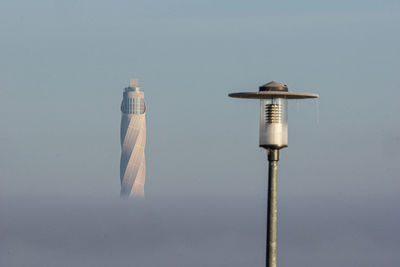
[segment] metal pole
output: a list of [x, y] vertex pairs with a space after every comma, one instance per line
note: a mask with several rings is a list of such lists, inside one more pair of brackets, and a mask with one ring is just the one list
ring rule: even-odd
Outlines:
[[266, 267], [276, 267], [276, 243], [277, 221], [277, 171], [279, 156], [279, 149], [273, 148], [268, 150], [269, 171], [268, 180], [268, 205], [267, 216], [266, 247]]

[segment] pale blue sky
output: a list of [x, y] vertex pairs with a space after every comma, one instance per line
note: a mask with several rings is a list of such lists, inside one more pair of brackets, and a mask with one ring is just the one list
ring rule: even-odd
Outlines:
[[301, 1], [270, 2], [255, 1], [2, 1], [0, 5], [0, 118], [2, 126], [0, 133], [0, 194], [107, 195], [119, 195], [119, 144], [120, 104], [123, 89], [131, 77], [137, 77], [144, 90], [148, 108], [147, 182], [146, 189], [148, 195], [184, 193], [241, 194], [263, 194], [266, 177], [265, 152], [258, 148], [258, 102], [228, 99], [229, 92], [257, 89], [259, 85], [272, 80], [285, 81], [293, 91], [320, 93], [319, 105], [312, 101], [292, 102], [289, 111], [289, 148], [283, 150], [280, 165], [280, 194], [295, 196], [323, 195], [398, 194], [400, 149], [399, 88], [400, 7], [397, 1]]

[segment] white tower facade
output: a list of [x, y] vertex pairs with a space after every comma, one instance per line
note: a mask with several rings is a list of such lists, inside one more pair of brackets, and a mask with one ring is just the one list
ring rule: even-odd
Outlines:
[[121, 106], [122, 117], [121, 118], [121, 156], [120, 163], [121, 197], [144, 197], [144, 189], [146, 170], [145, 154], [146, 134], [146, 122], [145, 117], [146, 111], [146, 107], [144, 99], [144, 93], [138, 86], [137, 79], [130, 79], [129, 87], [125, 88], [123, 94], [123, 98]]

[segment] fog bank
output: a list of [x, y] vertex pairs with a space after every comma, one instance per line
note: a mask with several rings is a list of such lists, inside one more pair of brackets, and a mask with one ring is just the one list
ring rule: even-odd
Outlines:
[[[0, 266], [263, 266], [264, 258], [265, 226], [265, 199], [261, 197], [246, 198], [238, 196], [231, 197], [193, 196], [185, 197], [150, 199], [139, 201], [99, 198], [73, 198], [36, 197], [18, 199], [13, 197], [1, 197], [0, 214]], [[339, 200], [323, 199], [317, 202], [311, 199], [279, 199], [278, 222], [278, 260], [280, 266], [394, 266], [400, 261], [400, 240], [397, 227], [400, 216], [398, 210], [384, 209], [397, 200], [390, 197], [383, 199], [358, 200], [344, 199]]]

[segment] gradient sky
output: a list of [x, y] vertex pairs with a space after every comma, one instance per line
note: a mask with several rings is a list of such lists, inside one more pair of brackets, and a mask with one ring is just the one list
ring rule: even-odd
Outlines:
[[226, 96], [230, 91], [257, 90], [259, 85], [272, 80], [286, 82], [291, 90], [320, 93], [320, 102], [306, 101], [291, 104], [289, 116], [290, 129], [289, 148], [282, 151], [280, 191], [289, 194], [378, 194], [397, 193], [400, 150], [400, 120], [398, 116], [399, 78], [397, 73], [400, 65], [399, 5], [394, 1], [377, 2], [371, 1], [339, 1], [329, 4], [318, 1], [277, 3], [230, 1], [154, 1], [150, 2], [126, 1], [3, 1], [0, 10], [1, 55], [0, 76], [0, 113], [2, 125], [0, 134], [1, 194], [66, 194], [115, 195], [119, 189], [119, 131], [122, 91], [131, 77], [138, 77], [147, 99], [148, 144], [147, 149], [148, 171], [146, 191], [150, 194], [188, 192], [240, 193], [251, 194], [264, 190], [259, 186], [265, 179], [265, 152], [258, 148], [258, 105], [256, 101], [231, 99]]
[[388, 204], [400, 194], [400, 121], [398, 100], [400, 96], [400, 5], [398, 1], [284, 1], [277, 2], [255, 1], [92, 1], [25, 1], [0, 1], [0, 195], [2, 199], [24, 197], [119, 197], [120, 109], [123, 89], [132, 77], [138, 77], [147, 102], [147, 178], [145, 190], [148, 199], [164, 196], [212, 196], [217, 198], [265, 196], [266, 176], [266, 154], [258, 145], [258, 101], [229, 99], [227, 93], [239, 91], [255, 91], [261, 85], [272, 80], [284, 82], [294, 91], [320, 94], [320, 100], [294, 101], [289, 106], [289, 147], [282, 150], [279, 165], [278, 201], [307, 199], [310, 203], [339, 199], [344, 203], [386, 203], [388, 212], [398, 213], [397, 203]]

